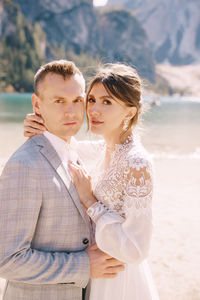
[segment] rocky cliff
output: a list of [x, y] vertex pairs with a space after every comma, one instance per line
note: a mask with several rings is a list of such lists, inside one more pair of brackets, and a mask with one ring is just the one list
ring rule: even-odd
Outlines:
[[141, 75], [152, 80], [154, 79], [154, 61], [152, 51], [150, 50], [148, 40], [145, 32], [138, 21], [129, 11], [123, 10], [113, 10], [105, 12], [99, 15], [100, 44], [102, 49], [101, 54], [104, 57], [106, 57], [107, 61], [124, 61], [129, 64], [133, 64], [138, 70]]
[[[56, 0], [52, 1], [48, 0], [0, 0], [0, 80], [0, 91], [6, 85], [12, 85], [16, 91], [21, 90], [30, 91], [32, 88], [33, 74], [40, 64], [51, 59], [58, 58], [67, 58], [75, 61], [79, 67], [96, 66], [98, 61], [105, 62], [125, 62], [135, 66], [141, 75], [153, 81], [154, 79], [154, 60], [145, 31], [132, 13], [123, 9], [115, 10], [110, 10], [94, 9], [92, 0]], [[83, 70], [84, 74], [88, 73]]]
[[45, 33], [46, 33], [47, 39], [52, 45], [64, 45], [66, 51], [71, 50], [77, 54], [85, 52], [95, 57], [99, 57], [103, 62], [114, 61], [124, 61], [134, 65], [137, 67], [142, 76], [147, 77], [152, 81], [154, 78], [154, 66], [153, 57], [147, 39], [145, 32], [132, 14], [123, 10], [104, 12], [94, 9], [92, 0], [38, 0], [34, 1], [30, 0], [14, 0], [20, 7], [23, 13], [32, 25], [38, 22]]
[[125, 8], [133, 10], [136, 16], [142, 25], [146, 32], [156, 59], [159, 62], [164, 62], [168, 61], [172, 64], [176, 64], [178, 65], [183, 64], [200, 63], [200, 1], [198, 0], [154, 0], [155, 1], [147, 0], [108, 0], [108, 5], [125, 7]]
[[[33, 1], [31, 0], [14, 0], [20, 7], [23, 13], [28, 19], [31, 24], [39, 23], [46, 34], [48, 40], [51, 44], [64, 45], [67, 50], [71, 48], [77, 53], [83, 51], [92, 52], [97, 51], [97, 45], [96, 38], [98, 35], [98, 27], [96, 23], [96, 16], [93, 9], [92, 0], [40, 0]], [[89, 43], [91, 39], [93, 43]]]
[[22, 14], [18, 6], [10, 0], [5, 0], [0, 2], [0, 90], [7, 86], [11, 86], [13, 89], [18, 91], [23, 90], [32, 90], [34, 73], [38, 67], [45, 59], [51, 50], [46, 39], [45, 34], [37, 23], [32, 27]]

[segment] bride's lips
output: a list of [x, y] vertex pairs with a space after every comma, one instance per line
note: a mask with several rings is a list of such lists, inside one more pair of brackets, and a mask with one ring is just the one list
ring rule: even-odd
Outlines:
[[91, 124], [94, 125], [100, 125], [104, 123], [104, 122], [97, 120], [91, 120]]

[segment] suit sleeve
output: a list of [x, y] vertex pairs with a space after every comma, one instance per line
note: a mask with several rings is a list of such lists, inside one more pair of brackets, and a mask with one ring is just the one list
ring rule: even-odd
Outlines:
[[33, 168], [27, 167], [22, 163], [10, 160], [7, 164], [0, 178], [0, 277], [10, 280], [33, 284], [47, 284], [72, 283], [79, 287], [84, 287], [88, 284], [90, 270], [88, 254], [84, 251], [74, 252], [54, 252], [40, 251], [33, 248], [31, 244], [37, 224], [42, 204], [42, 191], [40, 187], [40, 183], [39, 176]]

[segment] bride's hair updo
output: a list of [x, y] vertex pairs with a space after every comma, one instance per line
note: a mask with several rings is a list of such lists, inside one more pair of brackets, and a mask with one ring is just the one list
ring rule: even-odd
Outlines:
[[141, 88], [141, 80], [136, 70], [133, 68], [124, 64], [116, 63], [114, 64], [110, 63], [103, 66], [92, 80], [89, 85], [86, 96], [86, 100], [88, 99], [88, 95], [95, 84], [102, 83], [109, 95], [113, 96], [117, 98], [121, 101], [125, 103], [129, 107], [136, 107], [137, 109], [136, 115], [130, 120], [128, 128], [129, 129], [134, 125], [138, 124], [138, 117], [142, 111]]

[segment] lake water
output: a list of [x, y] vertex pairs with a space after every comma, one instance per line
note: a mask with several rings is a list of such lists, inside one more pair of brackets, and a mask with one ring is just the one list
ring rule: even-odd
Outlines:
[[[200, 159], [200, 101], [194, 101], [182, 98], [163, 97], [159, 99], [160, 106], [151, 106], [148, 111], [144, 114], [141, 132], [143, 142], [149, 152], [153, 154], [157, 157], [182, 158], [184, 157]], [[0, 159], [3, 158], [15, 150], [23, 140], [23, 121], [26, 113], [32, 112], [31, 99], [31, 94], [0, 94]], [[86, 130], [86, 123], [77, 136], [80, 140], [88, 137]], [[146, 98], [145, 100], [147, 103], [150, 99]]]

